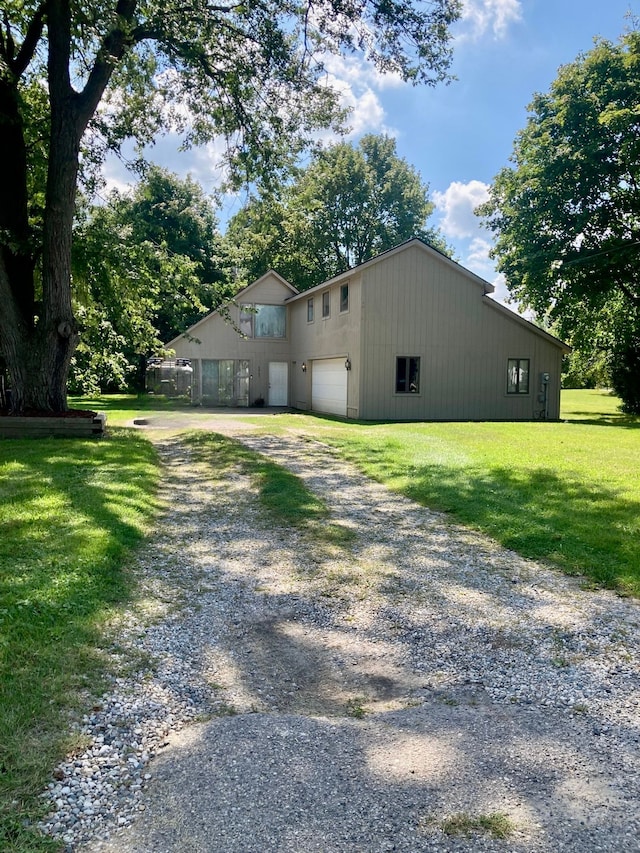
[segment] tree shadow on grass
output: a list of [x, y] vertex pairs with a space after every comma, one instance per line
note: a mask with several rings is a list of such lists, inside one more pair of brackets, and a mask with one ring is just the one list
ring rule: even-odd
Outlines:
[[514, 471], [505, 467], [493, 467], [488, 470], [477, 467], [457, 469], [435, 465], [422, 465], [412, 471], [410, 481], [402, 491], [409, 497], [434, 509], [448, 513], [465, 524], [489, 534], [503, 545], [526, 557], [551, 561], [570, 574], [586, 574], [598, 584], [640, 595], [640, 502], [625, 499], [611, 489], [576, 478], [560, 477], [552, 470]]
[[640, 417], [635, 416], [622, 413], [608, 413], [596, 414], [591, 411], [571, 411], [568, 415], [561, 418], [562, 421], [579, 425], [602, 426], [608, 426], [621, 427], [627, 429], [640, 429]]
[[[19, 440], [0, 442], [0, 751], [0, 801], [31, 807], [63, 745], [59, 741], [60, 715], [76, 702], [81, 691], [97, 689], [104, 662], [100, 660], [98, 631], [103, 614], [128, 596], [128, 582], [122, 566], [126, 553], [140, 541], [157, 508], [154, 499], [157, 475], [155, 450], [135, 432], [120, 432], [101, 441], [72, 439]], [[0, 839], [7, 814], [0, 808]]]

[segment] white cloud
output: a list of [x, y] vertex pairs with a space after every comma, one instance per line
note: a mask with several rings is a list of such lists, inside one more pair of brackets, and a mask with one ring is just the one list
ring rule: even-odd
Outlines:
[[104, 182], [104, 187], [99, 196], [104, 200], [105, 196], [115, 190], [122, 193], [129, 191], [137, 180], [127, 168], [124, 162], [114, 155], [108, 155], [102, 168], [102, 175]]
[[488, 278], [495, 274], [495, 267], [493, 262], [489, 255], [492, 245], [490, 241], [481, 237], [476, 237], [470, 243], [466, 259], [465, 265], [477, 274], [483, 277]]
[[205, 192], [210, 193], [219, 189], [228, 178], [228, 168], [225, 160], [226, 150], [226, 142], [222, 137], [218, 137], [208, 143], [198, 147], [179, 152], [183, 170], [188, 172], [194, 180], [201, 184]]
[[358, 136], [370, 131], [384, 132], [389, 133], [389, 129], [385, 125], [385, 111], [376, 93], [368, 88], [358, 94], [352, 90], [341, 92], [341, 97], [344, 105], [352, 108], [348, 121], [350, 129], [349, 136]]
[[378, 70], [373, 62], [365, 60], [362, 56], [343, 54], [329, 54], [323, 62], [327, 72], [331, 78], [346, 82], [355, 89], [372, 88], [379, 90], [383, 90], [391, 88], [397, 88], [405, 84], [400, 75], [392, 72], [383, 73]]
[[494, 286], [495, 290], [492, 296], [496, 301], [501, 303], [518, 313], [516, 305], [510, 302], [511, 297], [506, 285], [506, 280], [503, 274], [500, 273], [495, 275], [491, 282]]
[[[332, 55], [326, 61], [327, 85], [339, 93], [341, 104], [350, 110], [347, 122], [350, 129], [349, 137], [357, 137], [367, 132], [384, 133], [390, 136], [398, 136], [398, 131], [386, 124], [386, 114], [377, 92], [393, 86], [403, 85], [401, 78], [395, 74], [384, 75], [378, 72], [373, 65], [358, 57]], [[329, 142], [335, 141], [335, 135], [328, 133], [321, 134], [321, 138]]]
[[457, 181], [451, 183], [444, 193], [434, 191], [433, 198], [437, 209], [443, 216], [441, 227], [446, 237], [461, 238], [475, 237], [480, 227], [480, 221], [473, 211], [476, 207], [488, 199], [489, 186], [481, 181], [473, 180], [465, 184]]
[[483, 36], [490, 31], [495, 39], [505, 38], [510, 25], [522, 20], [522, 10], [520, 0], [465, 0], [461, 20], [461, 38], [479, 39]]

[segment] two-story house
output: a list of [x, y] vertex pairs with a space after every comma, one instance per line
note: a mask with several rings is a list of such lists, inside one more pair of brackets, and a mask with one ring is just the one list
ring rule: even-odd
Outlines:
[[239, 293], [228, 314], [213, 312], [166, 345], [179, 357], [192, 360], [192, 399], [205, 405], [254, 405], [283, 406], [368, 420], [519, 420], [559, 418], [561, 356], [570, 350], [565, 344], [490, 298], [492, 285], [415, 238], [301, 294], [273, 270]]

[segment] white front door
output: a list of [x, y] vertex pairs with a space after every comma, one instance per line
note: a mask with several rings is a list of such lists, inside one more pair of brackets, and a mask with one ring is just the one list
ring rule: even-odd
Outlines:
[[268, 406], [288, 406], [288, 362], [269, 362], [269, 379]]

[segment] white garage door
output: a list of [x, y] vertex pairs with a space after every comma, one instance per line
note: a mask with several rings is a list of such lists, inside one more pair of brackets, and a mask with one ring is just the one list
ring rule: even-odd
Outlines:
[[345, 367], [344, 357], [337, 359], [328, 359], [314, 360], [312, 364], [312, 410], [344, 416], [347, 414], [347, 381], [348, 373]]

